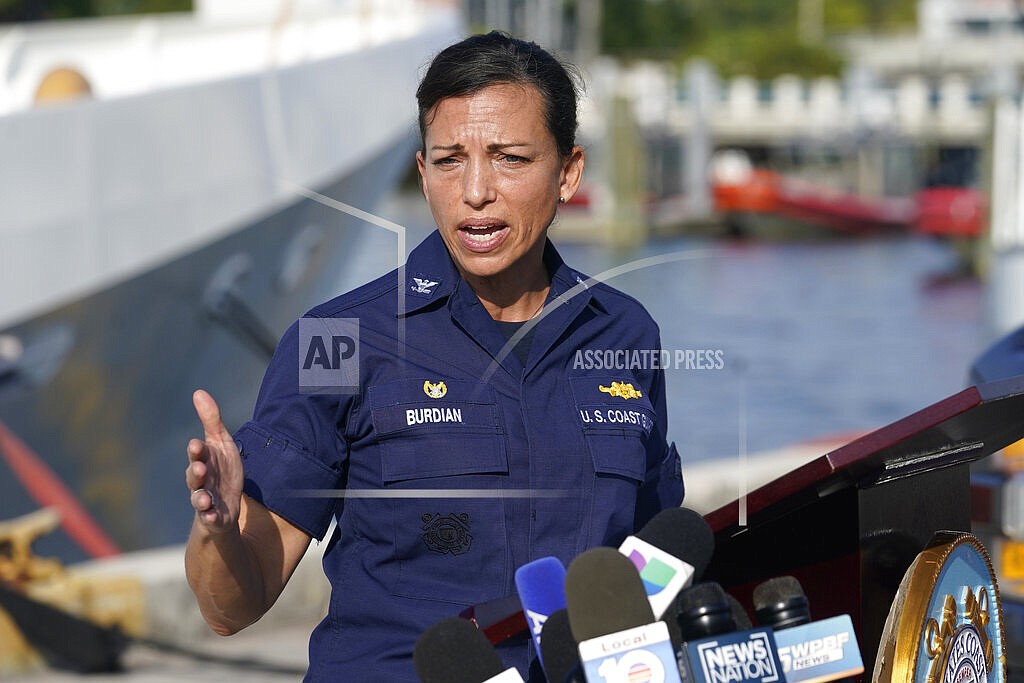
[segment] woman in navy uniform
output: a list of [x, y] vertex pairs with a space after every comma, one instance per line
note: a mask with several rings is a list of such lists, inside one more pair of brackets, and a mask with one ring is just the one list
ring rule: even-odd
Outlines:
[[[193, 399], [206, 435], [189, 443], [186, 480], [196, 514], [185, 557], [188, 577], [206, 621], [218, 634], [232, 634], [258, 619], [274, 603], [312, 538], [323, 539], [335, 518], [323, 565], [333, 587], [328, 614], [311, 636], [307, 680], [416, 680], [411, 661], [412, 644], [427, 627], [473, 604], [515, 594], [514, 570], [549, 554], [567, 562], [590, 546], [616, 545], [661, 509], [681, 504], [683, 490], [678, 454], [666, 440], [665, 378], [655, 362], [610, 367], [596, 360], [661, 349], [657, 326], [639, 302], [566, 266], [546, 236], [559, 206], [576, 193], [584, 167], [584, 150], [575, 144], [577, 88], [567, 68], [536, 45], [495, 32], [460, 41], [436, 56], [417, 90], [422, 147], [416, 156], [423, 192], [438, 228], [412, 252], [405, 267], [313, 309], [285, 333], [264, 379], [252, 419], [232, 436], [221, 422], [214, 398], [198, 390]], [[326, 390], [304, 373], [321, 348], [310, 346], [310, 330], [344, 329], [355, 342], [349, 386]], [[522, 642], [498, 648], [507, 663], [527, 672], [531, 654]]]

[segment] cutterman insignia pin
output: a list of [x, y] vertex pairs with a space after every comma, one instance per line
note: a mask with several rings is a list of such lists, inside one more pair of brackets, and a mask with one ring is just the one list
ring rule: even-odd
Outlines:
[[617, 382], [612, 382], [610, 387], [599, 385], [598, 389], [602, 392], [625, 399], [638, 398], [642, 397], [642, 393], [634, 388], [631, 383]]
[[436, 399], [444, 397], [447, 392], [447, 388], [443, 380], [435, 384], [428, 380], [424, 382], [423, 389], [425, 394], [431, 398]]

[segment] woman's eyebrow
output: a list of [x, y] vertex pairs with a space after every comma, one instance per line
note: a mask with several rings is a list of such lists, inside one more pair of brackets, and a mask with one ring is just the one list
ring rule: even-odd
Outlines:
[[[525, 142], [512, 141], [508, 142], [490, 143], [486, 149], [489, 151], [494, 151], [516, 147], [529, 147], [531, 143]], [[464, 150], [464, 145], [457, 143], [447, 145], [434, 145], [430, 147], [431, 151], [441, 151], [456, 152]]]
[[494, 151], [516, 147], [529, 147], [530, 143], [525, 142], [509, 141], [511, 142], [493, 143], [487, 146], [488, 151]]

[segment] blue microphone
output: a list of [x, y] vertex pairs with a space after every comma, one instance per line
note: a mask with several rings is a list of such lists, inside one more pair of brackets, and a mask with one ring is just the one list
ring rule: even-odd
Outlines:
[[523, 610], [535, 647], [540, 664], [544, 665], [541, 644], [542, 629], [549, 616], [557, 610], [566, 608], [565, 584], [566, 570], [561, 561], [554, 557], [549, 556], [527, 563], [515, 571], [515, 580]]

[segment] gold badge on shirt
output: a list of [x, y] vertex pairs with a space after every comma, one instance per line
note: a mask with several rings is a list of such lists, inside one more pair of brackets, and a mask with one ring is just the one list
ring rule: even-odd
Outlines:
[[612, 382], [610, 387], [599, 385], [599, 390], [604, 393], [623, 398], [625, 400], [642, 397], [642, 393], [634, 388], [631, 383], [617, 382]]
[[428, 380], [424, 382], [423, 389], [425, 394], [433, 399], [438, 399], [444, 397], [447, 392], [447, 388], [444, 382], [442, 381], [436, 383], [432, 383]]

